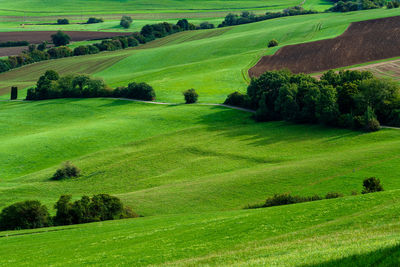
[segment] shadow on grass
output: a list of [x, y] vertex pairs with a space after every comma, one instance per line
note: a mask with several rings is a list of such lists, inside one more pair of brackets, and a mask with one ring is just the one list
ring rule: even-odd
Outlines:
[[352, 267], [357, 266], [361, 266], [365, 267], [370, 266], [400, 266], [400, 244], [393, 246], [376, 250], [368, 253], [362, 254], [354, 255], [340, 259], [334, 260], [329, 261], [318, 264], [308, 265], [303, 265], [303, 267], [326, 267], [347, 266]]
[[362, 132], [325, 126], [316, 124], [300, 124], [283, 121], [257, 122], [252, 118], [252, 114], [242, 111], [235, 110], [219, 106], [215, 106], [216, 112], [202, 116], [198, 122], [200, 124], [207, 125], [209, 131], [218, 131], [222, 137], [235, 138], [242, 136], [242, 141], [245, 141], [254, 146], [261, 146], [278, 143], [285, 143], [318, 140], [322, 142], [334, 142], [343, 138], [353, 138], [363, 134]]

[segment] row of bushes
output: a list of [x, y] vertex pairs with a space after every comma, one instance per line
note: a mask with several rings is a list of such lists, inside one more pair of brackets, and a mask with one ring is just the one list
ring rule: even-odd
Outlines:
[[330, 192], [324, 197], [317, 195], [307, 197], [299, 196], [297, 195], [293, 196], [287, 193], [281, 194], [276, 194], [272, 197], [267, 198], [265, 202], [261, 204], [249, 205], [245, 208], [248, 209], [262, 208], [276, 206], [293, 204], [306, 202], [315, 201], [326, 199], [330, 199], [334, 198], [343, 197], [343, 194], [335, 192]]
[[256, 119], [260, 121], [285, 120], [301, 123], [317, 123], [355, 129], [363, 129], [367, 131], [374, 131], [379, 129], [380, 123], [391, 126], [400, 126], [400, 89], [399, 85], [389, 80], [375, 78], [371, 72], [349, 71], [341, 71], [337, 73], [330, 71], [323, 74], [319, 80], [305, 74], [293, 74], [286, 70], [266, 72], [258, 78], [252, 80], [248, 87], [246, 95], [236, 92], [228, 96], [224, 104], [256, 109]]
[[4, 42], [0, 43], [0, 47], [11, 47], [28, 46], [29, 44], [29, 42], [25, 41], [7, 41], [9, 42]]
[[319, 12], [311, 10], [306, 10], [300, 6], [294, 6], [296, 7], [291, 7], [283, 10], [283, 12], [268, 12], [264, 15], [257, 15], [251, 12], [245, 11], [238, 15], [230, 13], [226, 16], [224, 20], [218, 27], [222, 27], [238, 25], [250, 23], [272, 19], [282, 17], [300, 15], [311, 14], [315, 14]]
[[[307, 202], [328, 199], [343, 197], [343, 194], [335, 192], [329, 192], [323, 197], [316, 195], [307, 197], [299, 196], [297, 195], [293, 196], [287, 193], [281, 194], [276, 194], [272, 197], [267, 198], [265, 202], [261, 204], [249, 205], [244, 208], [249, 209], [262, 208], [276, 206]], [[380, 182], [380, 180], [374, 177], [369, 177], [371, 178], [366, 178], [363, 182], [363, 189], [361, 193], [364, 194], [383, 191], [383, 188]], [[358, 193], [352, 192], [353, 195]]]
[[50, 70], [43, 75], [38, 80], [35, 88], [28, 89], [26, 100], [37, 100], [63, 98], [73, 98], [108, 97], [120, 97], [136, 99], [149, 101], [154, 100], [156, 96], [153, 88], [149, 85], [145, 83], [131, 83], [126, 87], [120, 87], [115, 90], [109, 89], [102, 80], [90, 78], [89, 76], [73, 74], [60, 77], [57, 72]]
[[0, 230], [8, 230], [31, 229], [44, 227], [77, 224], [101, 221], [128, 218], [134, 218], [139, 216], [131, 210], [131, 208], [123, 205], [119, 198], [105, 194], [99, 194], [92, 197], [84, 196], [79, 200], [71, 202], [72, 195], [62, 195], [53, 207], [56, 209], [56, 215], [51, 217], [46, 206], [41, 204], [38, 200], [30, 200], [16, 203], [4, 208], [0, 214]]

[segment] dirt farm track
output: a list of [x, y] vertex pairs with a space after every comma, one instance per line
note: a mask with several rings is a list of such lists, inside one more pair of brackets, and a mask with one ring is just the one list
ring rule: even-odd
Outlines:
[[[27, 41], [33, 44], [38, 44], [44, 41], [51, 42], [51, 36], [57, 32], [55, 31], [22, 31], [18, 32], [0, 32], [0, 42], [15, 41]], [[132, 33], [120, 32], [105, 32], [83, 31], [63, 31], [71, 37], [71, 41], [81, 41], [101, 39], [111, 38], [117, 36], [130, 35]]]
[[274, 55], [262, 57], [258, 63], [249, 70], [250, 77], [257, 77], [266, 71], [282, 69], [286, 68], [295, 73], [313, 73], [335, 68], [343, 67], [357, 64], [400, 56], [400, 16], [385, 18], [352, 23], [348, 29], [341, 35], [333, 39], [329, 39], [312, 42], [286, 46], [278, 50]]

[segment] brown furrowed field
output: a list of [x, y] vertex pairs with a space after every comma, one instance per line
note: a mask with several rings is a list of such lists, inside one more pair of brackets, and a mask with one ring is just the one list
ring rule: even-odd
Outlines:
[[335, 38], [312, 42], [286, 46], [280, 49], [273, 56], [265, 56], [253, 67], [249, 71], [250, 77], [256, 77], [269, 70], [288, 69], [295, 73], [312, 73], [319, 72], [330, 69], [338, 68], [357, 64], [400, 56], [400, 16], [371, 20], [353, 23], [350, 26], [342, 35]]

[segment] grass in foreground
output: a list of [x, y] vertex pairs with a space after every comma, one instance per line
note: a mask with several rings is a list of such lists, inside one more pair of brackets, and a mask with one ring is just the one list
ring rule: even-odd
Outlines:
[[398, 217], [400, 210], [399, 190], [394, 191], [262, 209], [164, 216], [105, 222], [74, 226], [0, 233], [1, 264], [10, 265], [26, 264], [33, 265], [116, 265], [197, 266], [201, 265], [214, 266], [350, 266], [398, 266], [400, 258], [398, 247], [400, 228]]

